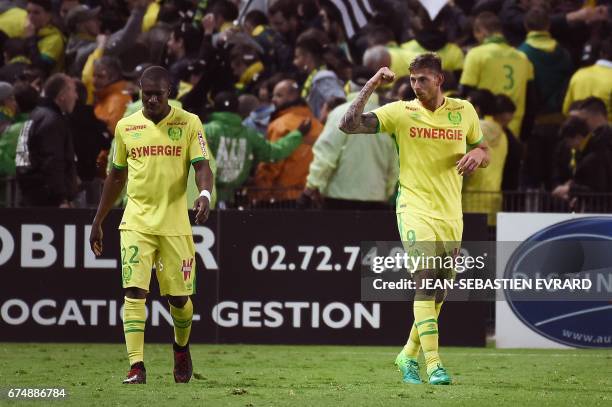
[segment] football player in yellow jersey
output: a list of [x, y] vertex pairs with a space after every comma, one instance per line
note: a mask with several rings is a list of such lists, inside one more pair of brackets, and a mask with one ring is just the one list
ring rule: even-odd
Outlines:
[[[435, 252], [425, 255], [443, 255], [459, 248], [463, 228], [461, 202], [462, 175], [470, 174], [479, 167], [487, 167], [489, 159], [488, 148], [483, 140], [478, 117], [473, 106], [468, 101], [444, 97], [441, 88], [444, 78], [439, 57], [431, 52], [415, 57], [410, 66], [410, 82], [418, 99], [390, 103], [364, 114], [363, 109], [370, 95], [380, 86], [393, 80], [395, 75], [389, 68], [383, 67], [368, 81], [341, 121], [340, 129], [347, 133], [383, 133], [392, 134], [398, 146], [400, 166], [400, 188], [397, 200], [397, 218], [400, 237], [408, 252], [414, 243], [427, 243], [423, 247], [435, 247]], [[442, 290], [429, 290], [420, 288], [424, 279], [443, 279], [452, 278], [452, 270], [422, 269], [414, 273], [416, 288], [414, 307], [414, 322], [406, 345], [396, 358], [396, 363], [402, 374], [404, 383], [422, 383], [419, 375], [418, 354], [422, 346], [427, 366], [427, 372], [430, 384], [450, 384], [451, 380], [440, 360], [438, 353], [438, 316], [446, 293]]]
[[177, 383], [189, 382], [192, 374], [192, 363], [188, 345], [193, 313], [193, 307], [190, 297], [195, 291], [195, 249], [186, 204], [186, 184], [190, 165], [194, 166], [196, 183], [201, 192], [194, 205], [196, 223], [202, 224], [208, 218], [210, 195], [213, 184], [213, 176], [209, 166], [204, 130], [198, 116], [168, 104], [171, 80], [167, 70], [159, 66], [151, 66], [144, 71], [140, 80], [143, 108], [118, 122], [115, 132], [116, 149], [113, 158], [113, 167], [105, 182], [101, 199], [91, 230], [90, 245], [97, 257], [102, 254], [102, 223], [128, 180], [127, 195], [128, 201], [119, 227], [121, 238], [122, 277], [125, 294], [123, 321], [127, 350], [131, 369], [123, 383], [130, 384], [146, 383], [146, 373], [143, 354], [146, 313], [145, 304], [152, 271], [155, 266], [161, 296], [167, 296], [174, 327], [174, 378]]
[[516, 104], [516, 111], [513, 119], [508, 126], [514, 135], [524, 140], [530, 135], [535, 115], [535, 98], [534, 71], [533, 66], [525, 54], [508, 44], [502, 33], [502, 24], [498, 17], [490, 12], [483, 12], [478, 15], [474, 21], [473, 28], [474, 37], [482, 44], [471, 49], [466, 55], [460, 83], [463, 95], [467, 95], [471, 90], [486, 89], [495, 94], [505, 94]]

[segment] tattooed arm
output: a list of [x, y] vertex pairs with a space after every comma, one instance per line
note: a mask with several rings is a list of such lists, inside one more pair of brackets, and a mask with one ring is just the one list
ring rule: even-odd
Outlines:
[[378, 119], [374, 113], [363, 113], [364, 108], [371, 94], [382, 84], [392, 82], [396, 76], [387, 66], [379, 69], [377, 73], [369, 80], [352, 103], [340, 122], [339, 129], [346, 133], [351, 134], [376, 133], [378, 125]]

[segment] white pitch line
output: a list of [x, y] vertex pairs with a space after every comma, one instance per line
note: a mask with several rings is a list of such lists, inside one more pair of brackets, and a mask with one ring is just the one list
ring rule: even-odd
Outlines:
[[612, 305], [606, 305], [606, 306], [591, 308], [578, 311], [562, 315], [548, 319], [535, 323], [535, 326], [540, 326], [548, 323], [578, 315], [596, 312], [608, 309], [612, 309]]
[[[612, 352], [612, 349], [607, 349], [602, 349], [585, 350], [579, 349], [570, 349], [567, 351], [576, 351], [585, 352], [580, 354], [572, 353], [565, 354], [561, 353], [505, 353], [501, 352], [483, 353], [478, 353], [478, 357], [496, 357], [505, 356], [510, 357], [523, 356], [568, 357], [577, 357], [582, 358], [587, 357], [596, 358], [601, 358], [601, 351], [608, 352]], [[375, 352], [341, 352], [343, 351], [335, 352], [335, 351], [326, 356], [345, 355], [352, 356], [369, 355], [392, 356], [397, 353]], [[448, 356], [459, 356], [474, 357], [475, 353], [459, 353], [451, 352]], [[444, 347], [441, 347], [443, 354], [444, 352]]]

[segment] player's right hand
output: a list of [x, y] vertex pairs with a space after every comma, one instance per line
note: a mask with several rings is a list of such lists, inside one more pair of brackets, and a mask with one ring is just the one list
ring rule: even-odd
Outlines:
[[377, 87], [387, 84], [392, 83], [395, 79], [395, 74], [390, 68], [386, 67], [381, 67], [376, 73], [370, 80]]
[[101, 256], [103, 249], [103, 242], [102, 244], [103, 237], [103, 233], [101, 225], [97, 224], [93, 224], [91, 229], [90, 238], [89, 238], [91, 250], [93, 251], [96, 256]]

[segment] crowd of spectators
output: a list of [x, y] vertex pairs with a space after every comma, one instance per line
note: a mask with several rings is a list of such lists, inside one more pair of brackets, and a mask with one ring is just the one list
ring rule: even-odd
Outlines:
[[140, 108], [138, 81], [141, 71], [152, 64], [166, 66], [172, 78], [171, 104], [200, 115], [216, 165], [216, 200], [218, 207], [274, 205], [339, 209], [374, 209], [392, 206], [399, 168], [395, 144], [389, 135], [346, 135], [338, 129], [339, 121], [358, 91], [379, 67], [388, 66], [397, 74], [395, 82], [371, 96], [367, 111], [391, 101], [415, 98], [410, 86], [408, 66], [413, 58], [423, 52], [435, 52], [441, 57], [445, 76], [444, 89], [446, 96], [470, 99], [479, 114], [484, 135], [491, 148], [492, 164], [464, 180], [464, 210], [493, 213], [503, 207], [501, 191], [544, 191], [575, 210], [588, 209], [580, 196], [612, 193], [612, 3], [608, 0], [450, 0], [435, 16], [418, 0], [139, 0], [0, 0], [0, 197], [10, 190], [19, 190], [15, 203], [4, 199], [4, 205], [75, 207], [96, 206], [112, 149], [116, 122]]

